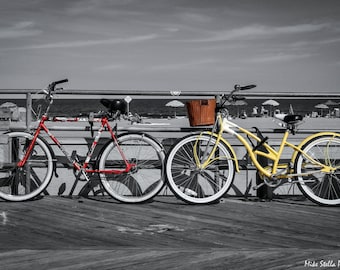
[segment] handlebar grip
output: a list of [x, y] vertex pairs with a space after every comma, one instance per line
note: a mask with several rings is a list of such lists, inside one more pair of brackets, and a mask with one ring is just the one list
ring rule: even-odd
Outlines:
[[68, 79], [65, 79], [61, 80], [53, 82], [54, 85], [68, 82]]
[[249, 90], [256, 87], [256, 85], [252, 84], [253, 85], [248, 85], [240, 87], [239, 90]]

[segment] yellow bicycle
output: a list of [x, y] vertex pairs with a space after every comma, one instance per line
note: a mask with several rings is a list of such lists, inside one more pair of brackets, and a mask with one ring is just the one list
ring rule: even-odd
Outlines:
[[[340, 205], [340, 134], [333, 132], [320, 132], [307, 137], [297, 146], [288, 141], [289, 134], [295, 134], [299, 122], [304, 118], [300, 115], [286, 115], [281, 119], [286, 129], [279, 147], [275, 149], [267, 143], [268, 137], [264, 138], [260, 132], [253, 133], [228, 120], [227, 114], [223, 106], [225, 101], [234, 101], [240, 98], [234, 95], [236, 91], [252, 89], [255, 85], [242, 86], [236, 85], [234, 90], [228, 95], [223, 95], [221, 105], [217, 109], [216, 121], [211, 132], [207, 131], [186, 136], [173, 145], [167, 155], [166, 164], [166, 174], [169, 187], [177, 197], [188, 203], [195, 204], [204, 204], [216, 202], [231, 188], [236, 172], [240, 172], [238, 159], [232, 145], [223, 136], [224, 132], [230, 134], [237, 138], [246, 149], [250, 159], [258, 171], [263, 181], [257, 188], [265, 184], [272, 187], [279, 186], [283, 180], [295, 183], [307, 198], [320, 205]], [[282, 162], [282, 154], [286, 146], [294, 150], [289, 162]], [[269, 160], [268, 166], [262, 166], [257, 159], [258, 155]]]

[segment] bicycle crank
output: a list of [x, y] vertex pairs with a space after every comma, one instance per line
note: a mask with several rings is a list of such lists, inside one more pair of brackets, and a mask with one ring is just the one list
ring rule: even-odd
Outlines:
[[88, 175], [85, 171], [86, 170], [81, 169], [78, 171], [74, 170], [74, 174], [77, 180], [82, 181], [90, 181], [90, 179]]
[[282, 180], [282, 178], [278, 179], [279, 178], [270, 178], [264, 177], [263, 180], [266, 185], [272, 188], [276, 188], [277, 187], [281, 184]]

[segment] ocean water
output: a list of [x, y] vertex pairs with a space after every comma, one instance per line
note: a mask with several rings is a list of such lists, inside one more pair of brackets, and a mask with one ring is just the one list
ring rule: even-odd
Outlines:
[[[176, 108], [168, 107], [165, 105], [171, 100], [153, 99], [144, 99], [140, 100], [134, 99], [129, 105], [129, 110], [132, 114], [137, 113], [142, 116], [164, 118], [172, 116], [176, 113], [177, 116], [184, 116], [188, 114], [185, 106]], [[100, 100], [94, 100], [82, 99], [78, 100], [72, 99], [55, 99], [50, 111], [50, 116], [73, 116], [86, 115], [92, 112], [102, 111], [106, 109], [100, 102]], [[280, 103], [278, 107], [263, 106], [270, 111], [277, 110], [288, 113], [292, 106], [294, 113], [305, 115], [310, 114], [314, 111], [319, 113], [325, 114], [330, 111], [326, 109], [322, 110], [315, 108], [315, 105], [326, 102], [328, 100], [304, 99], [276, 99]], [[240, 114], [244, 111], [247, 115], [251, 115], [254, 106], [256, 106], [260, 109], [265, 99], [246, 99], [247, 105], [239, 106], [228, 106], [228, 109], [231, 115], [236, 116]], [[21, 100], [6, 99], [2, 97], [0, 99], [0, 105], [5, 102], [12, 102], [24, 108], [27, 101]], [[39, 101], [33, 100], [33, 108], [37, 108], [39, 104], [44, 107], [44, 104], [42, 100]], [[184, 104], [189, 100], [181, 100]], [[340, 100], [336, 100], [334, 101], [339, 102]]]

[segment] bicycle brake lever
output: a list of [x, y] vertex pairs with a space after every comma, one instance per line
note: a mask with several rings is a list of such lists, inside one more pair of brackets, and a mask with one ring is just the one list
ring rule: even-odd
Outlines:
[[38, 91], [33, 94], [39, 95], [42, 94], [48, 95], [48, 93], [47, 89], [42, 89]]

